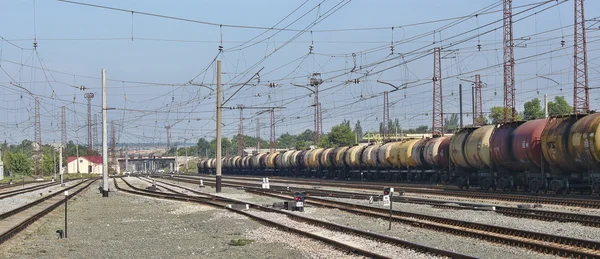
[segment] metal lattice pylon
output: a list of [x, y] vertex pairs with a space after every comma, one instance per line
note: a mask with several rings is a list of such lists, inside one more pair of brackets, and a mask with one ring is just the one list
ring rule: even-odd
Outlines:
[[437, 46], [434, 50], [434, 74], [432, 79], [433, 83], [433, 103], [432, 134], [435, 135], [439, 134], [442, 135], [444, 134], [444, 128], [443, 107], [442, 84], [441, 59], [441, 49]]
[[585, 27], [584, 6], [584, 0], [575, 0], [574, 3], [574, 75], [574, 92], [573, 107], [575, 113], [589, 113], [589, 98], [588, 71], [587, 60], [586, 37]]
[[[171, 141], [171, 126], [166, 126], [165, 129], [166, 127], [167, 143], [167, 152], [169, 152], [171, 148], [170, 139]], [[174, 151], [177, 152], [177, 150]]]
[[238, 140], [238, 155], [240, 156], [244, 156], [245, 139], [244, 138], [244, 130], [243, 119], [244, 121], [243, 115], [243, 111], [244, 105], [238, 105], [238, 107], [240, 110], [240, 119], [239, 123]]
[[512, 15], [512, 0], [504, 0], [503, 7], [504, 14], [503, 21], [504, 34], [503, 41], [503, 45], [504, 77], [504, 88], [505, 92], [504, 97], [505, 97], [504, 104], [504, 121], [508, 122], [516, 120], [516, 96], [514, 72], [514, 43], [513, 38]]
[[480, 74], [476, 74], [475, 77], [475, 81], [473, 89], [474, 93], [474, 110], [473, 121], [473, 125], [477, 126], [481, 126], [481, 124], [482, 124], [480, 120], [483, 116], [482, 94], [482, 85], [480, 77]]
[[389, 110], [388, 95], [388, 91], [384, 91], [384, 95], [383, 114], [383, 124], [382, 133], [383, 137], [382, 139], [384, 143], [388, 141], [389, 139], [389, 130], [390, 132], [389, 125], [389, 120], [390, 122], [389, 115]]
[[67, 139], [67, 130], [66, 125], [67, 127], [66, 116], [66, 106], [62, 106], [61, 109], [61, 141], [62, 145], [66, 146], [68, 140]]
[[92, 128], [91, 101], [94, 97], [94, 93], [89, 92], [84, 94], [85, 99], [87, 99], [87, 119], [88, 139], [88, 147], [87, 145], [88, 154], [90, 154], [93, 149], [93, 139]]
[[260, 150], [260, 118], [257, 118], [256, 121], [256, 142], [257, 140], [256, 152], [259, 152]]
[[[38, 148], [36, 153], [36, 157], [34, 159], [34, 173], [37, 177], [38, 162], [40, 166], [41, 164], [38, 160], [42, 159], [43, 150], [41, 134], [41, 127], [40, 108], [40, 104], [39, 97], [35, 97], [34, 124], [34, 135], [35, 143], [37, 144]], [[43, 171], [42, 174], [43, 176]]]
[[114, 170], [116, 170], [117, 166], [116, 161], [117, 161], [116, 156], [116, 133], [114, 125], [114, 121], [112, 121], [110, 122], [111, 130], [110, 149], [110, 155], [109, 155], [111, 160], [110, 160], [112, 164]]
[[101, 152], [100, 147], [99, 149], [99, 144], [98, 135], [99, 137], [98, 130], [98, 114], [94, 114], [94, 118], [92, 130], [93, 145], [95, 150], [100, 150], [99, 152]]

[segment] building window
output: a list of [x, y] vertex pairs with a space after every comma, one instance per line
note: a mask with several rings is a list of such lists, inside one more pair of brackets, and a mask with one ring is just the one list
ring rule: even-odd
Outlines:
[[83, 163], [83, 160], [81, 159], [78, 161], [81, 163]]

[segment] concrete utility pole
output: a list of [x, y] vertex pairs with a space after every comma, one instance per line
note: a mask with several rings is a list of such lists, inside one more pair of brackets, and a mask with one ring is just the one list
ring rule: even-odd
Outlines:
[[106, 95], [106, 73], [105, 69], [101, 69], [102, 87], [102, 147], [103, 169], [102, 167], [103, 172], [102, 191], [103, 197], [108, 197], [108, 190], [109, 192], [108, 183], [108, 141], [107, 134], [108, 136], [107, 127], [107, 118]]
[[179, 170], [178, 155], [177, 148], [178, 150], [177, 144], [175, 144], [175, 155], [174, 170], [177, 174]]
[[459, 128], [463, 128], [463, 99], [462, 84], [459, 84], [459, 109], [460, 117], [459, 124]]
[[76, 154], [77, 162], [76, 160], [77, 170], [78, 175], [80, 172], [79, 164], [79, 160], [78, 145], [79, 147], [78, 143], [78, 141], [75, 146], [76, 148]]
[[222, 162], [221, 154], [222, 150], [221, 151], [222, 146], [221, 141], [221, 86], [221, 60], [217, 60], [217, 88], [216, 119], [216, 136], [217, 140], [216, 161], [216, 192], [219, 193], [221, 192]]
[[548, 112], [548, 107], [547, 94], [544, 94], [544, 106], [545, 118], [548, 118], [549, 117]]
[[270, 124], [271, 122], [270, 135], [270, 151], [271, 153], [275, 152], [276, 148], [276, 144], [275, 127], [275, 122], [274, 113], [274, 109], [271, 109], [270, 111], [271, 119]]
[[125, 171], [129, 171], [128, 160], [129, 159], [128, 152], [128, 147], [126, 147], [125, 154]]
[[63, 165], [62, 152], [63, 144], [61, 144], [59, 148], [59, 171], [60, 183], [62, 187], [63, 185], [63, 170], [62, 172]]
[[58, 180], [56, 178], [57, 174], [56, 169], [56, 155], [54, 147], [53, 150], [53, 162], [54, 176], [53, 181], [54, 181]]

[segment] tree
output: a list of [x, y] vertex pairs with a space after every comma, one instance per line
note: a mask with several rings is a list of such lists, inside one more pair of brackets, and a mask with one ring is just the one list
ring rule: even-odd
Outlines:
[[[490, 113], [489, 117], [491, 121], [492, 124], [498, 124], [504, 122], [504, 107], [499, 106], [495, 106], [490, 109]], [[522, 118], [520, 114], [517, 114], [516, 119], [517, 120], [522, 120]], [[512, 109], [509, 109], [509, 116], [510, 116]]]
[[482, 115], [480, 116], [476, 119], [477, 124], [480, 125], [487, 125], [488, 123], [488, 121], [486, 117]]
[[6, 170], [10, 171], [12, 174], [19, 175], [31, 175], [33, 170], [33, 165], [32, 160], [28, 156], [21, 152], [14, 153], [8, 152], [5, 157], [5, 161]]
[[355, 136], [351, 129], [348, 121], [345, 121], [340, 124], [332, 127], [331, 131], [322, 138], [321, 143], [325, 144], [327, 147], [331, 147], [336, 146], [336, 147], [343, 146], [349, 146], [353, 144], [355, 139]]
[[363, 131], [362, 127], [360, 123], [360, 120], [357, 120], [356, 124], [355, 124], [353, 132], [359, 137], [359, 138], [363, 136]]
[[459, 126], [459, 118], [458, 114], [450, 114], [452, 115], [448, 118], [445, 118], [444, 121], [444, 127], [446, 132], [456, 130]]
[[310, 143], [302, 140], [298, 140], [300, 141], [297, 141], [294, 148], [297, 150], [304, 150], [309, 148], [310, 147]]
[[[228, 138], [224, 137], [226, 138], [221, 138], [221, 145], [222, 157], [223, 157], [229, 153], [229, 155], [233, 155], [237, 152], [232, 152], [231, 148], [233, 147], [231, 142]], [[215, 137], [210, 143], [210, 147], [208, 151], [210, 157], [216, 157], [217, 143], [217, 141]]]
[[308, 129], [298, 135], [298, 140], [300, 140], [308, 142], [313, 142], [314, 140], [314, 131]]
[[422, 125], [418, 127], [415, 130], [414, 129], [415, 133], [425, 133], [429, 131], [428, 126], [424, 125]]
[[200, 138], [197, 143], [197, 146], [200, 151], [202, 151], [206, 149], [210, 148], [210, 144], [206, 139], [202, 138]]
[[397, 117], [391, 125], [390, 129], [390, 133], [392, 134], [399, 133], [401, 132], [400, 123], [398, 118]]
[[55, 164], [54, 157], [54, 156], [50, 154], [44, 154], [42, 158], [42, 170], [43, 170], [41, 174], [44, 175], [44, 174], [53, 175], [55, 168], [56, 165], [56, 170], [58, 173], [58, 168], [59, 164], [57, 160]]
[[573, 112], [573, 107], [569, 105], [563, 96], [557, 96], [556, 95], [554, 103], [552, 101], [548, 103], [548, 112], [550, 116], [563, 115], [569, 114]]
[[283, 133], [277, 140], [277, 148], [291, 148], [295, 146], [297, 141], [297, 137], [288, 133]]
[[329, 139], [328, 135], [324, 135], [319, 141], [319, 142], [318, 146], [324, 148], [329, 148], [334, 146], [333, 144]]
[[544, 118], [545, 114], [540, 101], [538, 98], [535, 98], [530, 101], [526, 102], [524, 105], [523, 118], [526, 120], [532, 120], [537, 119]]

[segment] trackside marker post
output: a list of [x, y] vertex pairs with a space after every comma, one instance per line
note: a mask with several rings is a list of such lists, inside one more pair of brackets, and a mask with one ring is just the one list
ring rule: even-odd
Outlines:
[[68, 216], [67, 212], [68, 196], [68, 191], [65, 191], [64, 193], [65, 199], [64, 204], [65, 202], [65, 215], [64, 219], [65, 221], [64, 238], [67, 238], [67, 230]]
[[393, 207], [392, 197], [393, 197], [394, 188], [389, 187], [385, 187], [387, 188], [384, 188], [383, 205], [384, 206], [388, 206], [390, 207], [389, 216], [389, 225], [388, 230], [391, 230], [392, 215]]

